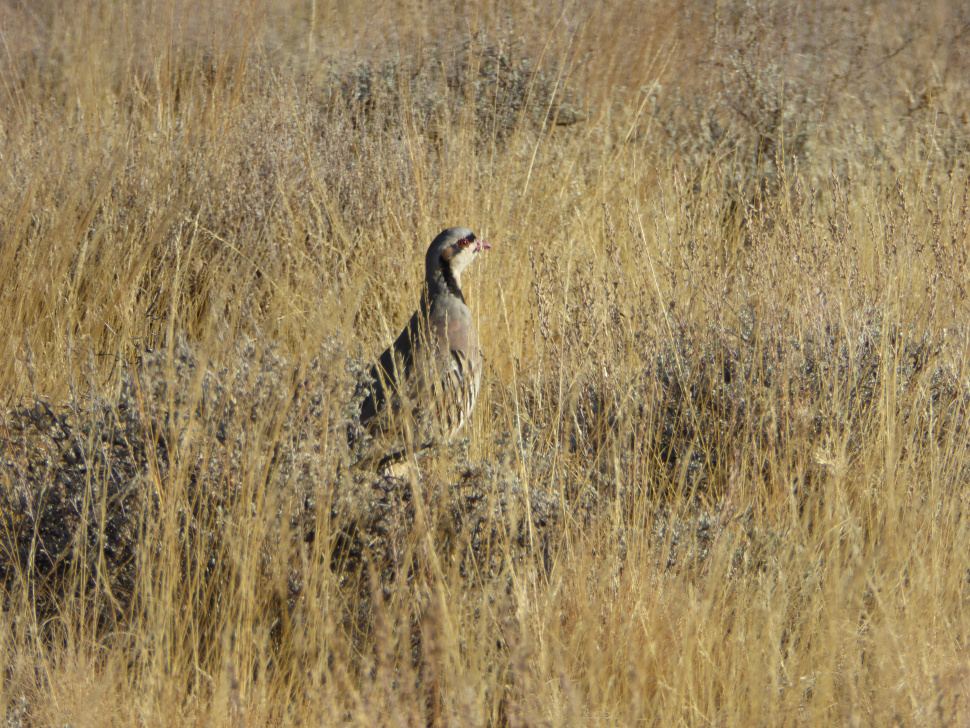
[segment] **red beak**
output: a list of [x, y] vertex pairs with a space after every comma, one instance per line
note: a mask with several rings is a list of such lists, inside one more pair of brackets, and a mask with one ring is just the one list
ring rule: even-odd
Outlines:
[[478, 252], [482, 250], [491, 248], [490, 244], [484, 240], [476, 240], [476, 245], [475, 252]]

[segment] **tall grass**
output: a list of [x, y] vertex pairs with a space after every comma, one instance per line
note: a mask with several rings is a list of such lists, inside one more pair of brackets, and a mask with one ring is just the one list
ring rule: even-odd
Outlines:
[[[517, 5], [255, 3], [0, 2], [0, 29], [0, 485], [3, 505], [0, 703], [11, 725], [386, 725], [964, 725], [970, 718], [968, 534], [968, 121], [967, 11], [956, 5], [730, 3]], [[467, 443], [431, 453], [400, 482], [348, 472], [341, 432], [352, 412], [353, 370], [392, 340], [418, 302], [425, 246], [440, 229], [461, 223], [494, 244], [464, 282], [487, 364]]]

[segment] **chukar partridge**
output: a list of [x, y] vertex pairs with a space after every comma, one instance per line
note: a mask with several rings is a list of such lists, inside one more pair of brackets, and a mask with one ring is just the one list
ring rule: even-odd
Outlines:
[[441, 232], [432, 242], [426, 253], [424, 290], [418, 309], [392, 345], [382, 353], [370, 372], [373, 384], [361, 408], [360, 423], [372, 437], [368, 451], [360, 462], [364, 464], [377, 464], [378, 469], [403, 458], [409, 449], [415, 452], [438, 443], [448, 443], [470, 418], [478, 395], [481, 375], [481, 355], [474, 323], [460, 286], [462, 272], [490, 245], [465, 227], [452, 227]]

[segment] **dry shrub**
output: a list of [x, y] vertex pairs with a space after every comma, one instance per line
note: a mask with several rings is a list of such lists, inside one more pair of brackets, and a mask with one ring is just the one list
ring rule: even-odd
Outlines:
[[[514, 6], [253, 4], [81, 3], [69, 14], [61, 4], [3, 2], [0, 122], [0, 310], [6, 323], [0, 336], [0, 536], [2, 701], [9, 724], [385, 724], [391, 715], [406, 724], [961, 724], [966, 722], [967, 484], [968, 328], [967, 12], [960, 6], [765, 3]], [[355, 416], [354, 379], [403, 324], [418, 300], [421, 256], [435, 232], [462, 223], [493, 241], [493, 250], [464, 281], [487, 359], [482, 395], [467, 440], [428, 454], [400, 480], [350, 469], [344, 432]]]

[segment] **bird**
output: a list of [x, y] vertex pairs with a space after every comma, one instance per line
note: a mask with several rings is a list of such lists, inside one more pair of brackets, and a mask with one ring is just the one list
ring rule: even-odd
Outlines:
[[451, 227], [438, 234], [428, 247], [425, 259], [425, 279], [419, 306], [400, 335], [377, 359], [369, 372], [369, 391], [361, 405], [359, 426], [351, 437], [352, 443], [368, 440], [357, 466], [375, 466], [378, 471], [405, 458], [408, 452], [417, 452], [435, 445], [449, 443], [470, 419], [478, 396], [482, 370], [482, 357], [472, 315], [461, 288], [461, 275], [490, 244], [465, 227]]

